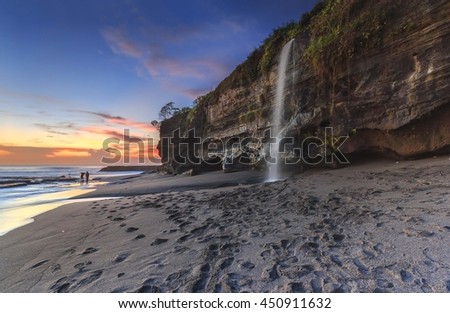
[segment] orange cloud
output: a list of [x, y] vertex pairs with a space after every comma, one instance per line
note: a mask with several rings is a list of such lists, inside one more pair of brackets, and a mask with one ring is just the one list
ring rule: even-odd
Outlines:
[[104, 127], [96, 126], [87, 126], [89, 127], [84, 127], [79, 130], [84, 131], [91, 133], [103, 135], [119, 139], [122, 139], [124, 136], [123, 132], [115, 131], [117, 130], [105, 129]]
[[[116, 165], [131, 164], [160, 164], [158, 152], [153, 146], [149, 146], [146, 142], [144, 146], [133, 143], [130, 144], [128, 153], [124, 150], [124, 146], [122, 143], [118, 145], [111, 144], [109, 149], [63, 148], [64, 147], [56, 148], [32, 147], [26, 146], [0, 146], [0, 151], [5, 151], [11, 153], [4, 156], [0, 154], [0, 165], [113, 165], [105, 160], [113, 158], [117, 155], [116, 150], [121, 157], [113, 163]], [[126, 157], [129, 158], [130, 163], [125, 163]]]
[[0, 150], [12, 152], [10, 155], [2, 156], [0, 154], [0, 164], [3, 165], [77, 165], [100, 165], [103, 156], [107, 155], [107, 152], [100, 150], [95, 150], [84, 148], [66, 148], [62, 147], [56, 148], [21, 146], [0, 146]]
[[90, 157], [91, 153], [90, 152], [77, 149], [55, 149], [45, 156], [49, 158], [72, 157]]
[[8, 156], [13, 154], [12, 152], [4, 150], [0, 150], [0, 156]]

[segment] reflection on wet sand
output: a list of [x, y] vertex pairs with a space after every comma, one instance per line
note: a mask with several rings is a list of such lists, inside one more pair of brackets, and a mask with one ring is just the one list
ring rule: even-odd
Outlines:
[[102, 198], [70, 199], [93, 191], [93, 189], [74, 189], [60, 192], [39, 195], [16, 200], [8, 208], [0, 210], [0, 236], [1, 236], [12, 230], [30, 223], [34, 221], [33, 217], [66, 204], [104, 199], [106, 198]]

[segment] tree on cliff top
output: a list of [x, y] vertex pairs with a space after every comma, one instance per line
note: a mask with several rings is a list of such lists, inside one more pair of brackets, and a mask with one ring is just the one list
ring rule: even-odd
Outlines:
[[[160, 109], [159, 115], [159, 119], [151, 121], [151, 125], [155, 127], [157, 129], [159, 129], [161, 125], [161, 122], [169, 119], [175, 116], [180, 115], [186, 115], [187, 118], [191, 112], [194, 109], [190, 107], [176, 108], [174, 102], [170, 102], [166, 104]], [[195, 107], [195, 103], [194, 101], [194, 105]]]
[[159, 113], [159, 119], [161, 120], [165, 120], [170, 118], [180, 111], [180, 109], [176, 107], [175, 106], [174, 102], [168, 102], [168, 103], [164, 105], [161, 109]]

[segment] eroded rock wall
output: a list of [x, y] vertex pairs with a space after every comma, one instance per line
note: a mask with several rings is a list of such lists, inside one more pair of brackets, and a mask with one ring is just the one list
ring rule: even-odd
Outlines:
[[[335, 67], [332, 75], [319, 75], [305, 57], [304, 52], [310, 41], [309, 29], [303, 29], [294, 41], [286, 86], [286, 106], [284, 116], [285, 133], [298, 139], [323, 133], [325, 127], [333, 127], [334, 136], [347, 135], [351, 136], [341, 148], [347, 153], [366, 151], [376, 151], [390, 156], [409, 157], [443, 150], [450, 145], [450, 2], [444, 0], [414, 1], [402, 1], [396, 8], [396, 12], [388, 21], [381, 45], [346, 59]], [[233, 137], [258, 137], [271, 126], [270, 122], [276, 78], [276, 63], [269, 72], [259, 77], [248, 86], [235, 86], [221, 91], [218, 97], [204, 105], [198, 113], [197, 132], [204, 138], [216, 138], [224, 140]], [[168, 135], [169, 124], [181, 125], [168, 120], [161, 136]]]

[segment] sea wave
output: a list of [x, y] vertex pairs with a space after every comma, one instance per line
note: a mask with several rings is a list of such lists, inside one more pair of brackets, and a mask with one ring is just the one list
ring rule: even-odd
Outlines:
[[0, 188], [9, 188], [25, 186], [32, 185], [44, 184], [48, 184], [69, 183], [78, 182], [80, 178], [66, 177], [46, 177], [42, 178], [30, 177], [4, 177], [0, 179]]

